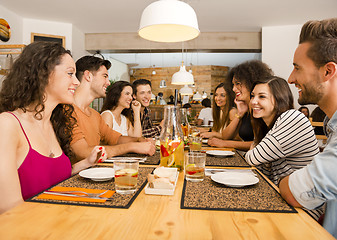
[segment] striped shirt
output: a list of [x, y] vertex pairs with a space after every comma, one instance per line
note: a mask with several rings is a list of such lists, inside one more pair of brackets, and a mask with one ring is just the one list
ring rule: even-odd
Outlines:
[[270, 131], [266, 135], [256, 147], [246, 153], [245, 158], [248, 164], [255, 166], [271, 180], [277, 186], [281, 178], [289, 175], [296, 170], [302, 168], [311, 162], [314, 156], [319, 153], [318, 143], [315, 134], [308, 118], [307, 118], [300, 112], [294, 109], [291, 109], [281, 114]]

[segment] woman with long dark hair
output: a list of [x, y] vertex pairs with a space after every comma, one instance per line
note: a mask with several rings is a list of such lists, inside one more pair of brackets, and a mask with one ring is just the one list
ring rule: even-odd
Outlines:
[[[267, 79], [255, 82], [252, 88], [251, 95], [250, 105], [253, 129], [255, 138], [250, 150], [245, 154], [245, 159], [250, 165], [255, 166], [271, 180], [274, 184], [278, 185], [280, 180], [293, 172], [306, 166], [312, 161], [315, 155], [319, 153], [318, 143], [313, 129], [309, 120], [304, 114], [299, 111], [294, 109], [293, 102], [293, 96], [286, 80], [278, 77], [272, 77]], [[309, 211], [308, 213], [317, 220], [322, 213], [322, 209]]]
[[250, 150], [246, 154], [246, 161], [251, 165], [255, 165], [277, 185], [280, 179], [305, 166], [310, 163], [314, 156], [319, 153], [318, 144], [312, 127], [308, 118], [302, 113], [294, 109], [292, 93], [286, 80], [278, 77], [273, 77], [268, 79], [259, 81], [254, 84], [251, 94], [251, 99], [250, 103], [253, 128], [255, 138]]
[[222, 138], [222, 132], [227, 125], [234, 119], [236, 113], [237, 113], [234, 102], [234, 92], [230, 89], [229, 85], [225, 85], [224, 83], [220, 83], [215, 89], [213, 97], [214, 104], [212, 113], [213, 117], [213, 123], [212, 132], [207, 132], [201, 133], [201, 136], [205, 138], [210, 138], [214, 137], [218, 138]]
[[141, 104], [137, 100], [133, 100], [133, 90], [132, 86], [129, 82], [123, 81], [118, 81], [108, 88], [106, 96], [102, 109], [102, 117], [109, 126], [114, 130], [121, 133], [123, 136], [140, 137], [142, 136], [142, 128], [140, 118], [140, 114]]
[[36, 42], [27, 46], [15, 62], [3, 82], [0, 94], [0, 167], [0, 190], [1, 194], [0, 207], [0, 213], [5, 211], [27, 199], [69, 177], [80, 170], [93, 165], [96, 161], [97, 153], [101, 150], [105, 156], [105, 148], [96, 146], [88, 157], [72, 166], [69, 159], [72, 155], [70, 146], [72, 129], [76, 121], [72, 116], [73, 108], [70, 104], [74, 101], [74, 92], [79, 83], [75, 76], [76, 68], [70, 53], [57, 43]]

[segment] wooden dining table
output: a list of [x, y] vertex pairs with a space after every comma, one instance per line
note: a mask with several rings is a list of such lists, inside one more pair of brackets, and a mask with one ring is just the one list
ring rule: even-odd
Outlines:
[[[319, 240], [326, 239], [334, 239], [325, 229], [301, 209], [296, 209], [298, 213], [283, 213], [236, 211], [223, 211], [188, 209], [181, 209], [181, 200], [184, 182], [184, 174], [180, 172], [173, 196], [147, 195], [143, 189], [128, 209], [110, 208], [29, 202], [25, 202], [14, 208], [0, 215], [0, 239], [55, 239], [59, 240], [72, 239], [269, 239], [315, 239]], [[142, 168], [152, 167], [143, 165]]]

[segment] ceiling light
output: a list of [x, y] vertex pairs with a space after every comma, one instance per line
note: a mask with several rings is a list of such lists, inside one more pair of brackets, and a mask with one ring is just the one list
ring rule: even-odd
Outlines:
[[151, 41], [162, 42], [178, 42], [187, 41], [196, 38], [200, 33], [198, 26], [197, 16], [195, 12], [191, 6], [184, 2], [176, 0], [160, 0], [152, 3], [145, 8], [142, 14], [138, 34], [143, 38]]
[[182, 64], [179, 71], [173, 74], [171, 84], [178, 85], [189, 85], [194, 84], [194, 79], [192, 74], [186, 71], [186, 69], [182, 61]]
[[151, 96], [151, 100], [155, 100], [156, 98], [156, 97], [152, 92]]
[[179, 92], [182, 96], [186, 95], [191, 96], [193, 95], [193, 90], [186, 85], [185, 86], [181, 88]]
[[162, 88], [166, 88], [167, 87], [166, 82], [165, 80], [161, 80], [160, 85], [159, 87]]
[[193, 96], [193, 100], [197, 101], [202, 100], [202, 98], [201, 94], [198, 93], [200, 92], [196, 92]]
[[203, 92], [202, 99], [208, 98], [207, 97], [207, 93], [205, 92]]

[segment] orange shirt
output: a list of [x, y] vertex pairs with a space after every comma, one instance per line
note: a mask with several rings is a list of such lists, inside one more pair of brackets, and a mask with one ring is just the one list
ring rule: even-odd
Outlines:
[[104, 145], [116, 145], [121, 134], [111, 129], [105, 122], [97, 111], [91, 108], [90, 108], [90, 116], [84, 113], [80, 108], [74, 105], [74, 111], [73, 116], [76, 118], [77, 122], [73, 130], [72, 139], [71, 145], [82, 139], [84, 139], [90, 147], [96, 146], [101, 144]]

